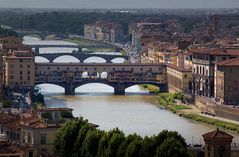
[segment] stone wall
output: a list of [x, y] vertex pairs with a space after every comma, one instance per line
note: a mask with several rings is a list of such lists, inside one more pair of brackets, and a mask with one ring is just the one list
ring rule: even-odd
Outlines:
[[196, 106], [203, 112], [207, 112], [211, 114], [216, 115], [216, 116], [225, 118], [233, 120], [239, 121], [239, 110], [238, 108], [234, 108], [220, 105], [218, 105], [212, 101], [208, 100], [207, 98], [197, 97], [195, 103]]

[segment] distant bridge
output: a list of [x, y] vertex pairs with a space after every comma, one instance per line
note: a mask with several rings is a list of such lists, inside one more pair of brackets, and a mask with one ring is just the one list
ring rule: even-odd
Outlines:
[[87, 58], [94, 57], [98, 57], [102, 58], [106, 60], [106, 63], [111, 63], [113, 59], [118, 58], [122, 58], [126, 60], [127, 62], [129, 59], [129, 57], [128, 56], [116, 55], [99, 54], [89, 53], [82, 53], [76, 52], [78, 53], [45, 53], [35, 54], [35, 57], [39, 56], [40, 57], [46, 58], [50, 63], [54, 63], [52, 62], [57, 58], [61, 56], [67, 55], [68, 56], [72, 56], [78, 59], [80, 63], [81, 62], [85, 62], [83, 61], [87, 59]]
[[[40, 48], [49, 48], [53, 47], [56, 48], [54, 47], [63, 48], [76, 48], [77, 50], [77, 52], [82, 52], [82, 48], [108, 48], [110, 47], [109, 46], [100, 45], [86, 45], [82, 46], [77, 44], [72, 43], [72, 44], [70, 43], [68, 44], [25, 44], [29, 47], [33, 49], [34, 49], [35, 53], [35, 54], [39, 54], [40, 52]], [[118, 52], [122, 49], [116, 46], [110, 46], [111, 47], [116, 49], [114, 50], [117, 52]]]
[[48, 83], [57, 85], [63, 87], [66, 95], [75, 95], [75, 88], [88, 83], [101, 83], [106, 84], [113, 87], [115, 94], [124, 94], [126, 88], [134, 85], [145, 84], [150, 84], [158, 86], [160, 88], [160, 92], [167, 92], [168, 88], [166, 72], [166, 64], [110, 64], [94, 63], [90, 64], [78, 63], [36, 63], [35, 78], [35, 85], [41, 84]]

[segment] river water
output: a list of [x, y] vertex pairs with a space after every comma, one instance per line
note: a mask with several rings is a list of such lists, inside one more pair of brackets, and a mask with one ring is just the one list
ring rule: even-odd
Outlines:
[[[48, 107], [68, 107], [73, 109], [73, 115], [77, 117], [82, 116], [87, 119], [92, 123], [98, 124], [100, 129], [109, 130], [117, 127], [122, 130], [127, 134], [136, 133], [142, 136], [150, 136], [154, 134], [157, 134], [163, 130], [167, 129], [168, 130], [177, 131], [185, 138], [187, 143], [192, 144], [199, 144], [203, 143], [203, 139], [201, 135], [217, 128], [216, 127], [194, 122], [178, 116], [168, 111], [160, 109], [152, 103], [156, 100], [156, 96], [150, 95], [147, 90], [142, 89], [138, 86], [133, 86], [127, 89], [126, 90], [126, 95], [120, 96], [113, 95], [113, 88], [103, 84], [87, 84], [77, 88], [75, 96], [64, 96], [64, 89], [58, 86], [47, 84], [37, 85], [45, 96], [45, 101]], [[40, 48], [40, 53], [51, 52], [49, 53], [60, 52], [64, 52], [68, 51], [70, 53], [73, 49], [51, 48], [44, 48], [42, 51]], [[75, 58], [68, 56], [56, 58], [55, 62], [79, 62]], [[38, 39], [26, 37], [24, 43], [34, 42], [40, 43], [45, 42], [57, 43], [60, 41], [41, 41]], [[87, 62], [104, 62], [103, 59], [91, 57]], [[234, 142], [239, 142], [239, 135], [230, 133], [235, 137]], [[38, 57], [40, 58], [36, 58], [36, 62], [45, 62], [48, 60]], [[119, 59], [114, 62], [122, 62], [124, 61]]]

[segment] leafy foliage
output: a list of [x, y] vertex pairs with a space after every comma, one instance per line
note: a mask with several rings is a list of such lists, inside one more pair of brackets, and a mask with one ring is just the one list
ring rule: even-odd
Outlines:
[[0, 26], [0, 36], [2, 37], [13, 36], [17, 37], [18, 35], [16, 32], [10, 29], [1, 28]]
[[126, 136], [122, 131], [117, 128], [112, 130], [108, 132], [102, 131], [96, 128], [89, 124], [87, 120], [81, 119], [75, 119], [65, 124], [58, 132], [55, 139], [54, 146], [54, 152], [60, 157], [146, 157], [144, 156], [151, 157], [157, 156], [168, 157], [177, 157], [182, 156], [187, 157], [186, 145], [185, 141], [177, 132], [167, 131], [163, 131], [155, 136], [142, 138], [136, 134]]

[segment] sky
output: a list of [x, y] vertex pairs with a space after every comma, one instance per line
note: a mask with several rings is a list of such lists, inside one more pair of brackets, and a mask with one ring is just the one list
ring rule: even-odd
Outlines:
[[239, 8], [239, 0], [0, 0], [0, 8], [80, 8], [78, 9], [87, 8], [109, 8], [107, 9], [116, 8]]

